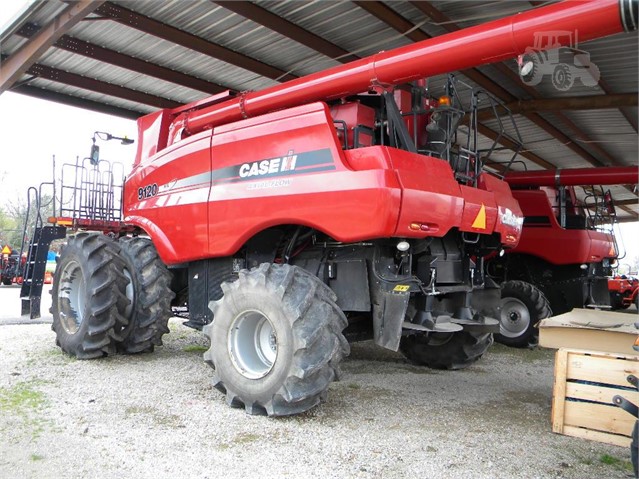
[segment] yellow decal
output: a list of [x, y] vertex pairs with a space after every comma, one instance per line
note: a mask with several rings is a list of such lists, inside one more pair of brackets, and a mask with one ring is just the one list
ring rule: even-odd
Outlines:
[[486, 229], [486, 216], [485, 205], [482, 203], [480, 210], [477, 215], [472, 225], [472, 228], [485, 229]]
[[5, 254], [10, 255], [11, 253], [11, 249], [7, 246], [5, 246], [2, 250], [1, 254]]
[[408, 285], [396, 285], [393, 290], [393, 291], [398, 292], [406, 292], [409, 290], [410, 286]]

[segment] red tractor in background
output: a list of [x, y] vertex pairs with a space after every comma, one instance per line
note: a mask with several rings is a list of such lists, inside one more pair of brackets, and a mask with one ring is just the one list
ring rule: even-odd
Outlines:
[[505, 179], [511, 186], [525, 217], [521, 239], [517, 247], [509, 250], [504, 255], [491, 258], [487, 272], [502, 286], [502, 300], [500, 312], [501, 331], [495, 340], [511, 346], [528, 347], [536, 345], [538, 340], [537, 323], [544, 318], [569, 312], [574, 308], [592, 308], [611, 309], [608, 279], [612, 274], [619, 253], [613, 231], [616, 218], [614, 204], [610, 191], [605, 191], [600, 187], [585, 187], [581, 200], [577, 195], [576, 185], [606, 185], [621, 184], [630, 185], [639, 183], [639, 172], [636, 167], [613, 167], [609, 168], [590, 168], [547, 171], [513, 172], [506, 175]]
[[624, 275], [615, 275], [614, 277], [608, 279], [608, 287], [610, 295], [610, 303], [613, 310], [627, 309], [633, 304], [635, 304], [637, 310], [639, 310], [639, 279], [635, 277], [628, 277]]
[[[256, 92], [227, 92], [174, 109], [164, 109], [140, 118], [137, 156], [123, 189], [122, 217], [116, 217], [114, 204], [104, 209], [95, 204], [95, 196], [76, 190], [80, 206], [69, 216], [52, 218], [53, 226], [41, 225], [29, 249], [29, 266], [37, 264], [48, 241], [65, 235], [67, 227], [100, 232], [80, 232], [70, 238], [59, 259], [52, 289], [53, 328], [60, 348], [79, 358], [97, 358], [114, 352], [133, 353], [149, 351], [161, 344], [173, 306], [188, 306], [189, 326], [203, 330], [212, 345], [203, 358], [214, 368], [213, 385], [226, 395], [227, 403], [253, 414], [286, 415], [306, 411], [327, 397], [329, 383], [337, 378], [340, 360], [350, 351], [346, 338], [372, 337], [379, 346], [401, 351], [415, 363], [435, 368], [458, 369], [472, 364], [487, 350], [500, 323], [484, 313], [499, 306], [499, 285], [486, 274], [484, 257], [517, 246], [524, 217], [507, 183], [481, 168], [490, 152], [480, 151], [471, 126], [465, 147], [457, 141], [455, 124], [464, 114], [450, 95], [434, 99], [424, 87], [426, 77], [516, 57], [533, 41], [534, 31], [549, 24], [558, 29], [579, 29], [582, 41], [634, 28], [619, 12], [628, 5], [606, 1], [555, 4], [386, 52]], [[39, 314], [39, 274], [27, 275], [22, 293], [24, 313]], [[108, 192], [101, 174], [91, 188]], [[94, 148], [89, 162], [100, 169], [99, 152]], [[85, 209], [82, 198], [94, 202]]]

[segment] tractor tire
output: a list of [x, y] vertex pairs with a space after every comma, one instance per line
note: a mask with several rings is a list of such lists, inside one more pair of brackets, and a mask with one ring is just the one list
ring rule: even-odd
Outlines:
[[624, 310], [629, 308], [630, 307], [630, 303], [629, 302], [623, 303], [623, 298], [619, 293], [615, 293], [610, 295], [610, 300], [611, 308], [613, 311], [618, 310]]
[[570, 89], [574, 84], [574, 77], [570, 67], [566, 64], [563, 63], [556, 66], [553, 72], [552, 77], [552, 83], [555, 88], [559, 91], [566, 91]]
[[523, 348], [532, 348], [538, 344], [538, 332], [537, 323], [541, 320], [552, 316], [552, 311], [548, 301], [542, 292], [530, 283], [514, 280], [503, 283], [501, 287], [501, 303], [499, 316], [500, 322], [500, 334], [495, 334], [495, 340], [507, 346]]
[[545, 59], [540, 52], [534, 52], [528, 55], [529, 61], [533, 62], [532, 63], [532, 69], [526, 76], [522, 77], [522, 82], [529, 86], [536, 86], [540, 84], [544, 76], [544, 67]]
[[247, 413], [274, 416], [297, 414], [310, 409], [326, 398], [329, 383], [339, 377], [339, 363], [351, 350], [341, 331], [347, 326], [346, 317], [335, 303], [336, 295], [315, 276], [296, 266], [264, 263], [255, 269], [240, 271], [239, 277], [234, 283], [222, 283], [224, 297], [209, 304], [214, 316], [212, 323], [204, 327], [204, 331], [212, 345], [203, 358], [215, 369], [213, 385], [226, 395], [226, 402], [233, 407], [244, 407]]
[[8, 277], [3, 277], [2, 280], [2, 284], [8, 286], [10, 286], [12, 283], [12, 279]]
[[426, 366], [433, 369], [457, 370], [466, 368], [481, 358], [486, 351], [493, 343], [492, 333], [474, 333], [461, 331], [453, 333], [445, 333], [417, 334], [403, 337], [400, 342], [400, 350], [408, 360], [415, 364]]
[[159, 257], [153, 244], [149, 239], [138, 237], [124, 237], [119, 239], [121, 257], [124, 261], [125, 265], [124, 273], [130, 281], [126, 291], [130, 304], [123, 313], [129, 322], [128, 326], [124, 332], [122, 341], [118, 342], [118, 351], [127, 354], [132, 354], [153, 351], [155, 346], [162, 345], [162, 336], [169, 332], [168, 321], [172, 315], [171, 304], [174, 294], [170, 288], [171, 280], [171, 274]]
[[50, 310], [53, 316], [52, 330], [56, 332], [56, 342], [64, 352], [81, 359], [96, 358], [115, 353], [116, 342], [127, 325], [127, 319], [120, 313], [126, 309], [128, 302], [126, 295], [127, 279], [123, 272], [124, 265], [119, 256], [119, 246], [115, 241], [101, 234], [89, 233], [80, 233], [68, 239], [68, 244], [58, 262], [51, 291], [52, 297], [52, 306]]

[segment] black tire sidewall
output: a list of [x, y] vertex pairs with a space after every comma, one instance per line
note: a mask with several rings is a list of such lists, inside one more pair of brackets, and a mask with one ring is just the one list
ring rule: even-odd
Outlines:
[[125, 340], [129, 337], [135, 328], [137, 319], [137, 307], [136, 309], [140, 289], [139, 278], [140, 272], [135, 268], [134, 259], [132, 259], [126, 246], [122, 246], [120, 252], [120, 256], [124, 263], [123, 269], [122, 273], [129, 276], [127, 276], [133, 287], [133, 295], [130, 315], [126, 317], [128, 324], [119, 331], [120, 336]]
[[446, 338], [444, 333], [434, 333], [442, 335], [430, 339], [424, 335], [416, 335], [403, 338], [400, 343], [400, 350], [411, 362], [435, 369], [447, 369], [454, 370], [463, 369], [471, 365], [480, 359], [493, 342], [491, 333], [472, 333], [465, 330], [453, 333], [448, 333], [450, 337]]
[[[82, 348], [82, 344], [88, 333], [90, 309], [90, 289], [86, 283], [90, 275], [86, 264], [87, 260], [82, 253], [82, 252], [75, 241], [69, 244], [57, 265], [52, 288], [52, 306], [53, 320], [58, 341], [61, 348], [65, 351], [73, 354]], [[60, 289], [62, 276], [65, 269], [72, 261], [79, 265], [86, 286], [85, 288], [84, 309], [82, 312], [82, 320], [76, 333], [69, 333], [60, 321]]]

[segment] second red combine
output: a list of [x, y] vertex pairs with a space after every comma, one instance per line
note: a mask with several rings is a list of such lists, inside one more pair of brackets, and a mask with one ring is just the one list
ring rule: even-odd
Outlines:
[[489, 261], [488, 274], [501, 284], [500, 333], [496, 340], [510, 346], [527, 347], [536, 345], [538, 341], [537, 323], [544, 318], [569, 312], [574, 308], [612, 309], [608, 283], [620, 253], [613, 229], [616, 222], [616, 213], [611, 191], [603, 189], [602, 185], [636, 185], [639, 181], [639, 172], [636, 167], [604, 167], [547, 171], [514, 172], [505, 176], [525, 216], [521, 240], [517, 247]]

